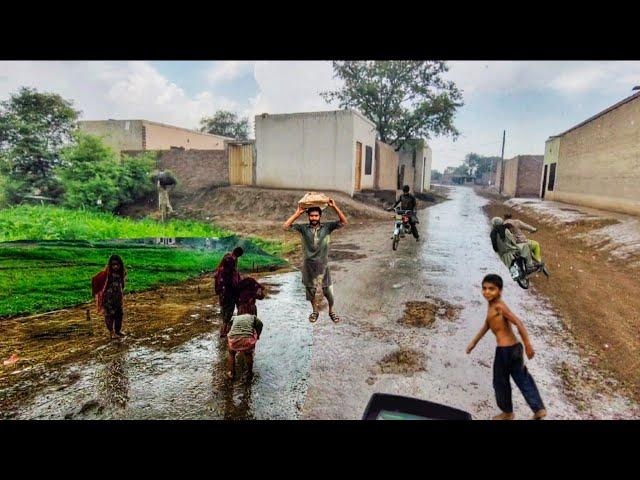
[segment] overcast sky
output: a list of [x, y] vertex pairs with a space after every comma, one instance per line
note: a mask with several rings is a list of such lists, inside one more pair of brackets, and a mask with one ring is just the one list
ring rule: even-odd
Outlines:
[[[281, 113], [332, 109], [319, 97], [319, 92], [336, 87], [330, 62], [248, 62], [244, 61], [204, 62], [163, 61], [159, 62], [78, 62], [0, 62], [0, 99], [5, 99], [22, 85], [57, 93], [73, 101], [84, 119], [133, 118], [152, 120], [189, 128], [197, 128], [200, 118], [221, 108], [229, 109], [250, 117], [260, 113]], [[503, 128], [506, 132], [505, 158], [520, 154], [544, 154], [544, 141], [551, 135], [559, 133], [631, 94], [633, 86], [640, 85], [640, 62], [613, 62], [449, 61], [449, 75], [463, 91], [465, 105], [458, 112], [455, 123], [462, 134], [456, 142], [446, 138], [434, 138], [429, 142], [433, 150], [433, 168], [438, 169], [458, 165], [470, 151], [488, 155], [499, 155]]]

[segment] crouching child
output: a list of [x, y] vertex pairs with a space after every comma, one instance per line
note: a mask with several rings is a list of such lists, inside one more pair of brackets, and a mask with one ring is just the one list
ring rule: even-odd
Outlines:
[[240, 353], [244, 355], [249, 376], [253, 374], [253, 360], [256, 344], [260, 337], [263, 328], [263, 324], [256, 315], [248, 313], [233, 316], [231, 320], [231, 327], [227, 335], [227, 339], [229, 352], [227, 367], [227, 374], [228, 378], [233, 379], [235, 375], [235, 362], [236, 354]]
[[245, 358], [249, 375], [253, 374], [253, 360], [256, 342], [259, 338], [262, 331], [263, 325], [257, 316], [256, 300], [260, 300], [265, 298], [265, 294], [263, 286], [251, 277], [247, 277], [238, 283], [238, 300], [237, 302], [238, 314], [231, 318], [231, 324], [227, 336], [227, 340], [229, 351], [227, 374], [228, 378], [232, 379], [235, 375], [235, 358], [237, 353], [242, 353]]

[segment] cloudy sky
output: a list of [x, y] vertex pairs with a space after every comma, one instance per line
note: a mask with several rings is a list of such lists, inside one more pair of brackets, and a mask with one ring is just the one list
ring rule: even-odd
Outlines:
[[[263, 112], [280, 113], [331, 109], [317, 93], [337, 86], [329, 62], [258, 61], [190, 62], [183, 61], [91, 62], [0, 62], [0, 100], [23, 85], [58, 93], [74, 102], [84, 119], [114, 119], [141, 118], [192, 128], [197, 127], [201, 117], [221, 108], [229, 109], [250, 117]], [[631, 94], [633, 86], [640, 85], [640, 62], [616, 62], [452, 61], [448, 75], [463, 91], [465, 104], [455, 118], [462, 136], [454, 142], [447, 138], [431, 138], [434, 169], [458, 165], [470, 151], [488, 155], [500, 155], [502, 130], [507, 130], [505, 154], [507, 158], [517, 154], [543, 154], [546, 137], [564, 130]]]

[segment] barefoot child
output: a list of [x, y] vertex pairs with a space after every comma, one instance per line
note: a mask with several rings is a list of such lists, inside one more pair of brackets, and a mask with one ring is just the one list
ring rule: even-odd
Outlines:
[[104, 270], [95, 275], [92, 279], [92, 290], [97, 306], [98, 312], [104, 314], [105, 324], [110, 333], [112, 339], [120, 338], [125, 335], [121, 330], [124, 312], [123, 311], [123, 291], [125, 287], [127, 272], [120, 256], [116, 255], [112, 255], [109, 259], [108, 263]]
[[256, 299], [264, 299], [264, 288], [253, 278], [247, 277], [240, 282], [238, 286], [238, 315], [231, 317], [230, 329], [227, 335], [227, 339], [229, 350], [229, 354], [227, 362], [227, 375], [230, 379], [234, 378], [235, 370], [235, 357], [237, 353], [242, 353], [245, 358], [249, 375], [253, 374], [253, 357], [255, 350], [255, 346], [264, 326], [257, 316], [257, 311], [255, 303]]
[[493, 382], [497, 403], [502, 413], [494, 417], [495, 420], [509, 420], [514, 418], [512, 402], [512, 393], [510, 381], [510, 375], [522, 393], [527, 403], [534, 413], [533, 419], [543, 419], [546, 415], [546, 410], [535, 383], [524, 363], [523, 352], [523, 344], [518, 341], [512, 330], [511, 324], [515, 325], [524, 344], [524, 349], [529, 359], [534, 357], [534, 351], [525, 328], [521, 321], [513, 314], [501, 298], [503, 283], [501, 276], [490, 274], [483, 279], [482, 286], [482, 294], [488, 302], [488, 310], [486, 319], [482, 328], [465, 350], [468, 355], [490, 328], [496, 337], [497, 345], [493, 368]]

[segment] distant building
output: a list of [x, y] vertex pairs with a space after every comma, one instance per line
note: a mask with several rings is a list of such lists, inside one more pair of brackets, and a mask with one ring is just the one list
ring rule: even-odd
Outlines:
[[542, 171], [544, 157], [541, 155], [519, 155], [514, 158], [499, 162], [498, 175], [495, 182], [500, 182], [499, 187], [499, 192], [510, 197], [539, 197], [540, 175]]
[[233, 141], [232, 138], [200, 132], [188, 129], [145, 120], [111, 120], [79, 121], [79, 129], [89, 134], [101, 137], [105, 143], [118, 153], [125, 151], [167, 150], [179, 148], [187, 150], [191, 149], [206, 150], [225, 150], [225, 141]]
[[376, 176], [376, 163], [374, 159], [376, 144], [376, 127], [374, 123], [355, 110], [338, 110], [334, 111], [281, 114], [263, 114], [255, 117], [256, 150], [256, 185], [263, 187], [342, 191], [352, 196], [357, 192], [367, 189], [373, 189]]
[[416, 146], [412, 145], [404, 145], [399, 151], [399, 165], [400, 167], [399, 176], [403, 185], [409, 185], [415, 193], [422, 193], [430, 190], [432, 157], [432, 150], [423, 139], [420, 145]]
[[640, 92], [630, 96], [562, 133], [551, 137], [545, 143], [544, 168], [540, 175], [540, 194], [542, 198], [626, 213], [640, 215]]

